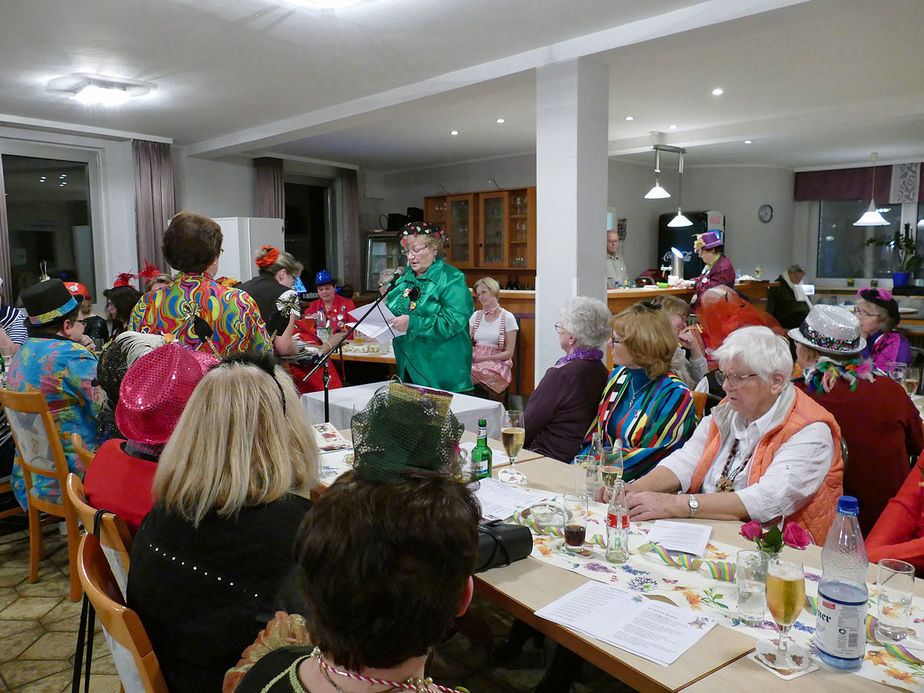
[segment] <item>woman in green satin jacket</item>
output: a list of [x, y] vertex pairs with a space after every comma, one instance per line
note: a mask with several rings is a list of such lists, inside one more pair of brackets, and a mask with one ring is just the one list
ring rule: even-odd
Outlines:
[[386, 304], [396, 316], [391, 325], [408, 333], [395, 338], [394, 345], [398, 374], [404, 381], [454, 392], [470, 392], [473, 388], [471, 378], [472, 346], [468, 331], [469, 319], [474, 310], [474, 304], [463, 273], [442, 260], [440, 256], [446, 233], [439, 227], [425, 222], [411, 222], [400, 231], [401, 242], [408, 259], [408, 272], [401, 276], [387, 295]]

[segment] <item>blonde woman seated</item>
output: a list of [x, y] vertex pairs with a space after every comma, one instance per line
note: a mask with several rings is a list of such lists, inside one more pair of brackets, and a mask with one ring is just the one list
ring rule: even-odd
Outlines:
[[223, 676], [273, 615], [283, 580], [293, 568], [293, 545], [298, 527], [311, 505], [305, 497], [318, 479], [318, 453], [306, 415], [290, 378], [275, 364], [271, 356], [248, 353], [231, 356], [207, 373], [196, 387], [159, 460], [153, 484], [154, 507], [141, 524], [132, 548], [128, 587], [129, 606], [137, 611], [151, 640], [171, 693], [221, 690]]
[[474, 312], [469, 321], [469, 328], [474, 347], [471, 373], [476, 395], [496, 399], [500, 398], [509, 386], [512, 378], [512, 357], [515, 351], [518, 328], [514, 315], [499, 306], [500, 288], [498, 282], [489, 276], [476, 281], [474, 286], [475, 295], [482, 307]]
[[790, 383], [793, 363], [787, 341], [766, 327], [750, 326], [733, 331], [715, 352], [726, 397], [699, 425], [689, 441], [631, 487], [628, 500], [630, 516], [637, 521], [673, 517], [775, 522], [783, 518], [798, 522], [810, 531], [815, 541], [823, 541], [835, 515], [837, 498], [842, 492], [842, 465], [839, 428], [833, 415]]
[[690, 388], [668, 370], [678, 342], [664, 312], [641, 304], [635, 304], [610, 319], [609, 324], [612, 329], [611, 346], [614, 368], [603, 391], [597, 414], [585, 437], [584, 448], [588, 449], [593, 432], [603, 432], [606, 444], [622, 446], [626, 480], [633, 480], [647, 473], [657, 462], [683, 444], [692, 433], [695, 426], [695, 415]]
[[689, 305], [683, 300], [675, 296], [667, 294], [643, 302], [643, 304], [663, 310], [677, 338], [678, 344], [672, 357], [670, 370], [682, 380], [692, 390], [706, 374], [708, 370], [708, 365], [696, 327], [687, 327], [687, 320], [690, 310]]

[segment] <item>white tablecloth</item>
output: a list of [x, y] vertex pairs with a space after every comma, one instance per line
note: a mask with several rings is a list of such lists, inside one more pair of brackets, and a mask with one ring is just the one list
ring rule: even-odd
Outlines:
[[[478, 420], [482, 418], [486, 419], [488, 436], [499, 440], [504, 408], [503, 403], [462, 394], [454, 394], [450, 407], [452, 411], [468, 432], [477, 433]], [[364, 407], [379, 388], [387, 384], [387, 381], [330, 390], [330, 422], [339, 430], [349, 429], [352, 415]], [[301, 401], [313, 423], [324, 422], [324, 392], [313, 392], [302, 395]]]

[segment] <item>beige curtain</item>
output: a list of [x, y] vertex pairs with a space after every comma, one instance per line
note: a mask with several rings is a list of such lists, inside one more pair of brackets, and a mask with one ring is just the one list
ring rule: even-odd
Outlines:
[[156, 264], [162, 271], [166, 271], [167, 266], [163, 256], [162, 247], [164, 230], [175, 213], [174, 185], [171, 148], [169, 144], [137, 140], [132, 140], [132, 149], [134, 173], [136, 226], [138, 269], [142, 269], [147, 261]]
[[264, 157], [254, 159], [255, 174], [254, 179], [254, 217], [262, 217], [285, 219], [284, 168], [284, 163], [282, 159]]
[[0, 163], [0, 277], [3, 281], [2, 295], [4, 303], [11, 303], [13, 294], [12, 285], [10, 250], [10, 240], [6, 202], [4, 177], [2, 163]]
[[341, 251], [343, 255], [343, 263], [345, 279], [344, 283], [349, 283], [357, 290], [362, 290], [364, 285], [359, 210], [358, 178], [356, 170], [346, 169], [340, 173], [343, 199]]

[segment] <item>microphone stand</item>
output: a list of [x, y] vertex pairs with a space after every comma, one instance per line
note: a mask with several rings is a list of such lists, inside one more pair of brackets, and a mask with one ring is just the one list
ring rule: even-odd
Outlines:
[[370, 306], [366, 313], [353, 324], [342, 338], [337, 347], [333, 348], [319, 360], [308, 374], [303, 378], [303, 382], [307, 381], [314, 373], [323, 368], [322, 380], [324, 396], [324, 412], [325, 422], [330, 422], [329, 409], [329, 383], [330, 379], [329, 364], [331, 358], [336, 350], [341, 350], [344, 342], [354, 333], [357, 328], [365, 319], [374, 310], [382, 303], [387, 296], [389, 292], [393, 289], [399, 275], [395, 275], [390, 283], [388, 291], [384, 294], [380, 294]]

